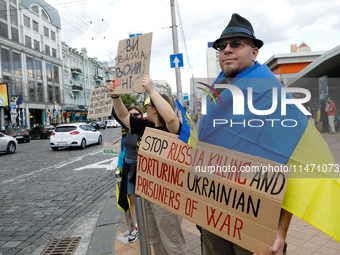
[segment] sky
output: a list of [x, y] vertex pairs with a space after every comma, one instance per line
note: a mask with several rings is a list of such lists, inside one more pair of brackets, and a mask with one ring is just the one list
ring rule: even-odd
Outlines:
[[[179, 52], [184, 54], [184, 66], [181, 71], [182, 92], [190, 92], [190, 78], [204, 78], [207, 74], [206, 57], [207, 43], [216, 40], [229, 22], [232, 14], [237, 13], [249, 20], [252, 24], [257, 38], [264, 41], [264, 45], [260, 50], [257, 59], [260, 63], [264, 63], [275, 54], [290, 53], [290, 44], [300, 45], [304, 41], [314, 51], [328, 51], [340, 44], [340, 0], [330, 0], [326, 1], [316, 0], [265, 0], [261, 1], [239, 0], [235, 1], [219, 0], [175, 0]], [[58, 9], [61, 20], [61, 40], [71, 47], [79, 50], [86, 47], [88, 56], [92, 58], [97, 57], [99, 61], [111, 61], [115, 59], [119, 41], [128, 38], [130, 34], [153, 32], [150, 72], [151, 78], [155, 80], [167, 80], [175, 93], [176, 89], [176, 82], [175, 69], [170, 68], [170, 55], [174, 53], [172, 35], [172, 25], [170, 0], [44, 0]]]

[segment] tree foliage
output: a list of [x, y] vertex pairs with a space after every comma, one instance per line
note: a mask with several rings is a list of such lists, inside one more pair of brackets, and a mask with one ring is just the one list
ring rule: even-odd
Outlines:
[[138, 101], [138, 95], [128, 94], [121, 94], [120, 96], [124, 104], [134, 105], [132, 104], [140, 106], [140, 103]]

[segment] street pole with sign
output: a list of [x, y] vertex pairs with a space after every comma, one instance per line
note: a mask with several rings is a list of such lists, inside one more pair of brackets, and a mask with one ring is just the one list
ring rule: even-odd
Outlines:
[[[171, 6], [171, 12], [172, 24], [172, 28], [173, 46], [174, 54], [178, 54], [179, 53], [178, 40], [177, 30], [176, 19], [175, 8], [174, 3], [175, 5], [175, 0], [170, 0]], [[180, 66], [179, 68], [177, 64], [177, 67], [175, 67], [176, 80], [177, 90], [177, 98], [181, 103], [183, 102], [182, 97], [182, 92], [181, 77]]]

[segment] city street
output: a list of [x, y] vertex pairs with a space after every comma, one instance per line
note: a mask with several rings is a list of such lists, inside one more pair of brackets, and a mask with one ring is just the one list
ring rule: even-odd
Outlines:
[[[83, 150], [76, 148], [66, 148], [54, 152], [49, 145], [49, 138], [40, 140], [33, 140], [29, 143], [20, 143], [17, 150], [14, 154], [0, 154], [0, 255], [15, 254], [40, 254], [48, 242], [54, 238], [63, 238], [70, 237], [88, 219], [88, 215], [93, 215], [94, 210], [100, 208], [107, 197], [115, 191], [115, 177], [114, 173], [117, 157], [102, 154], [103, 145], [91, 145]], [[121, 128], [111, 128], [113, 129], [100, 130], [103, 136], [103, 142], [112, 142], [121, 135]]]

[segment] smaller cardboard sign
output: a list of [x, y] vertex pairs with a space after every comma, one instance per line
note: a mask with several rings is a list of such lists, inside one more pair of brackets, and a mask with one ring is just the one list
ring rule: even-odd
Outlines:
[[120, 154], [121, 150], [120, 145], [120, 143], [117, 143], [113, 145], [113, 144], [109, 142], [105, 142], [103, 148], [103, 154], [112, 155], [116, 155]]
[[[142, 86], [142, 80], [144, 76], [149, 74], [149, 67], [150, 63], [151, 51], [152, 33], [148, 33], [123, 40], [119, 41], [119, 42], [116, 60], [115, 76], [114, 79], [115, 93], [120, 94], [143, 93], [146, 91]], [[116, 82], [117, 79], [120, 82]]]
[[88, 113], [87, 117], [88, 119], [92, 118], [107, 117], [112, 115], [112, 107], [113, 109], [112, 101], [108, 89], [102, 86], [92, 89], [91, 94], [90, 103], [88, 109]]

